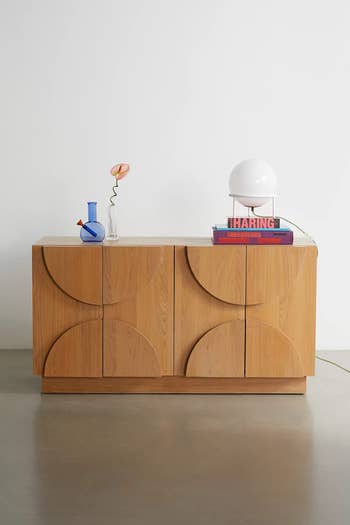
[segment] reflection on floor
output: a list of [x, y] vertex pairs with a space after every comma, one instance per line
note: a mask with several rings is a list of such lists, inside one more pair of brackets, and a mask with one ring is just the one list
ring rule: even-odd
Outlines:
[[[275, 525], [349, 524], [350, 510], [349, 488], [350, 484], [349, 452], [350, 446], [350, 375], [325, 363], [317, 362], [317, 376], [308, 380], [307, 396], [200, 395], [40, 395], [40, 380], [31, 376], [31, 356], [29, 351], [0, 351], [0, 524], [51, 525], [100, 525], [244, 524]], [[322, 352], [323, 356], [350, 366], [350, 352]]]

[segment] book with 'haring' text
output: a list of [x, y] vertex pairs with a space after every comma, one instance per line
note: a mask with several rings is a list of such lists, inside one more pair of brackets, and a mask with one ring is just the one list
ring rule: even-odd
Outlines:
[[266, 217], [229, 217], [227, 223], [227, 228], [234, 228], [243, 229], [247, 228], [262, 229], [267, 229], [280, 228], [280, 218], [270, 217]]

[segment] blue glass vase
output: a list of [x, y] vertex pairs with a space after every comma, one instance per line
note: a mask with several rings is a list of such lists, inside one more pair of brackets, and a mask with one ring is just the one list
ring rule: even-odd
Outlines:
[[97, 206], [97, 202], [88, 202], [88, 221], [82, 227], [80, 231], [80, 237], [83, 242], [102, 242], [105, 236], [105, 231], [104, 227], [101, 223], [97, 221], [97, 212], [96, 208]]

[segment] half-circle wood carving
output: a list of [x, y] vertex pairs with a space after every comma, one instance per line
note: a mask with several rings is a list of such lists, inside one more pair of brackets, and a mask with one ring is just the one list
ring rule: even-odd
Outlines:
[[291, 340], [278, 329], [269, 325], [254, 319], [247, 319], [246, 324], [246, 377], [301, 377], [305, 376], [302, 363], [299, 355]]
[[197, 281], [209, 294], [222, 301], [237, 305], [245, 305], [245, 278], [246, 256], [246, 246], [212, 246], [206, 247], [188, 246], [186, 249], [188, 262], [194, 276]]
[[97, 305], [102, 304], [102, 247], [98, 246], [51, 247], [43, 247], [43, 254], [46, 267], [52, 279], [62, 291], [71, 297], [77, 300], [85, 303]]
[[103, 354], [104, 368], [104, 376], [117, 377], [160, 377], [161, 373], [160, 366], [155, 349], [147, 338], [134, 327], [126, 322], [110, 319], [104, 319], [104, 350]]
[[111, 304], [123, 301], [133, 297], [137, 294], [141, 287], [145, 287], [150, 282], [157, 271], [164, 255], [164, 247], [132, 247], [124, 246], [112, 247], [104, 246], [103, 251], [104, 272], [103, 291], [103, 300], [104, 304]]
[[286, 296], [298, 277], [299, 272], [303, 264], [307, 247], [295, 246], [247, 246], [247, 298], [246, 305], [253, 305], [268, 302], [278, 297], [282, 297]]
[[215, 327], [204, 334], [196, 344], [192, 350], [187, 363], [186, 372], [186, 376], [197, 377], [244, 377], [244, 344], [245, 322], [242, 320], [233, 320]]
[[44, 376], [49, 377], [102, 377], [102, 320], [92, 320], [77, 325], [69, 329], [58, 338], [49, 351], [44, 367]]

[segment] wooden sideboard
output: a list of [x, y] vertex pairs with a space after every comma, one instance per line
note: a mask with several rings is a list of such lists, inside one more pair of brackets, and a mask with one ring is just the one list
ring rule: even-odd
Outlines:
[[317, 246], [308, 240], [291, 246], [213, 246], [208, 238], [126, 238], [101, 244], [81, 243], [80, 239], [68, 237], [44, 238], [33, 246], [33, 372], [42, 376], [42, 391], [47, 393], [86, 392], [97, 393], [142, 392], [181, 393], [305, 393], [307, 376], [314, 374]]

